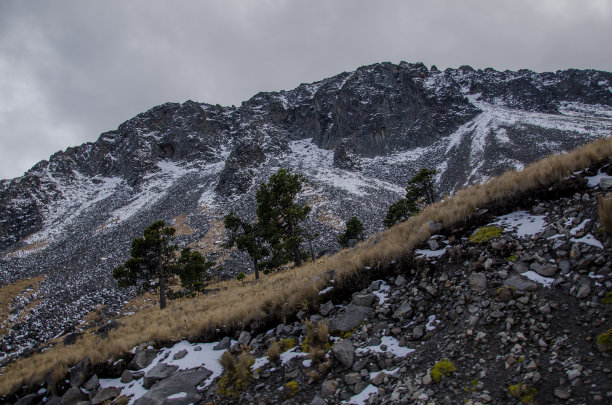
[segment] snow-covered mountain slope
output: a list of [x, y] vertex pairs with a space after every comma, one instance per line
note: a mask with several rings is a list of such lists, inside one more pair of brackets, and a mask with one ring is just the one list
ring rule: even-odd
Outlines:
[[252, 219], [255, 190], [280, 166], [308, 177], [308, 186], [301, 198], [313, 206], [309, 227], [320, 235], [314, 243], [317, 252], [338, 248], [334, 239], [346, 219], [356, 214], [365, 224], [368, 232], [379, 230], [389, 204], [403, 196], [407, 180], [422, 167], [437, 168], [437, 191], [442, 195], [513, 168], [519, 168], [547, 154], [564, 151], [612, 132], [612, 73], [571, 70], [554, 73], [500, 72], [464, 67], [442, 71], [404, 62], [398, 65], [385, 63], [367, 66], [289, 91], [258, 94], [238, 107], [224, 107], [192, 102], [160, 105], [122, 124], [117, 130], [102, 134], [96, 142], [67, 149], [36, 165], [21, 178], [0, 181], [0, 244], [2, 284], [27, 276], [46, 274], [37, 293], [38, 304], [4, 338], [4, 353], [12, 353], [74, 329], [85, 314], [102, 304], [107, 312], [118, 311], [134, 291], [117, 289], [110, 271], [128, 255], [130, 241], [154, 220], [181, 221], [180, 244], [192, 244], [223, 264], [225, 276], [244, 270], [245, 260], [236, 254], [228, 255], [219, 244], [223, 236], [221, 218], [231, 210]]

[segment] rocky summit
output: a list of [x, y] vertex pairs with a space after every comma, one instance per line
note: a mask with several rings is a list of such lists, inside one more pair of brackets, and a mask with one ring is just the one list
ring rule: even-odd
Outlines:
[[511, 169], [518, 169], [550, 153], [568, 150], [612, 132], [612, 74], [593, 70], [571, 70], [539, 74], [528, 70], [499, 72], [492, 69], [476, 70], [468, 66], [445, 70], [402, 62], [398, 64], [384, 63], [367, 66], [288, 91], [260, 93], [236, 108], [193, 102], [160, 105], [129, 120], [115, 130], [101, 134], [97, 141], [64, 150], [39, 163], [20, 178], [0, 181], [0, 247], [1, 285], [7, 285], [27, 277], [42, 276], [35, 288], [27, 289], [14, 300], [9, 318], [2, 321], [1, 363], [29, 352], [54, 337], [81, 332], [83, 317], [95, 309], [111, 317], [120, 313], [126, 300], [135, 296], [135, 290], [119, 290], [111, 275], [112, 268], [127, 259], [130, 241], [155, 220], [163, 219], [177, 226], [181, 246], [190, 245], [223, 266], [220, 277], [231, 277], [249, 265], [239, 252], [228, 252], [221, 247], [224, 236], [222, 217], [231, 210], [253, 220], [254, 192], [280, 166], [305, 175], [309, 183], [301, 198], [313, 207], [308, 226], [319, 236], [312, 244], [320, 254], [338, 249], [336, 236], [348, 218], [357, 214], [370, 234], [380, 229], [388, 205], [403, 196], [407, 180], [423, 167], [437, 169], [436, 186], [440, 196]]

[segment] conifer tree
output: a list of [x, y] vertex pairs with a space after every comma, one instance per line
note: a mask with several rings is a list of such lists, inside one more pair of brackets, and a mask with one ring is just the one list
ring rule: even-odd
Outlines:
[[434, 185], [434, 177], [436, 173], [436, 169], [431, 169], [423, 168], [414, 176], [410, 179], [406, 188], [406, 194], [405, 198], [399, 200], [391, 205], [388, 210], [384, 223], [385, 227], [390, 227], [409, 218], [417, 213], [424, 207], [429, 204], [434, 203], [436, 199]]
[[259, 280], [259, 267], [260, 261], [266, 257], [269, 253], [267, 246], [263, 237], [261, 226], [255, 223], [251, 224], [242, 220], [232, 212], [224, 217], [224, 223], [225, 227], [229, 232], [229, 240], [225, 246], [229, 248], [235, 246], [240, 250], [247, 252], [253, 261], [255, 274], [255, 279]]
[[348, 247], [351, 240], [360, 241], [364, 239], [364, 233], [365, 229], [363, 223], [356, 217], [354, 216], [346, 222], [346, 227], [345, 232], [338, 236], [338, 241], [344, 248]]

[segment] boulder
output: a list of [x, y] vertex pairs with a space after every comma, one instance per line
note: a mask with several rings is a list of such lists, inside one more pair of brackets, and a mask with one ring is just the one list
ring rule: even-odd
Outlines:
[[533, 270], [540, 275], [544, 277], [552, 277], [556, 274], [557, 270], [557, 266], [553, 264], [549, 264], [541, 265], [537, 263], [532, 263], [530, 267]]
[[159, 350], [153, 349], [143, 349], [137, 351], [133, 359], [128, 365], [128, 369], [133, 370], [139, 370], [144, 368], [150, 365], [157, 355]]
[[61, 399], [61, 403], [65, 405], [72, 405], [76, 404], [80, 401], [85, 401], [89, 399], [88, 395], [84, 393], [77, 387], [70, 387], [64, 394]]
[[355, 305], [369, 307], [371, 306], [375, 298], [376, 298], [374, 294], [365, 293], [354, 293], [352, 299], [352, 303]]
[[91, 405], [97, 405], [109, 402], [120, 395], [122, 389], [113, 387], [108, 387], [103, 389], [96, 394], [91, 401]]
[[531, 281], [525, 279], [519, 276], [514, 276], [504, 281], [504, 286], [513, 287], [521, 291], [535, 291], [537, 288], [537, 284]]
[[217, 351], [222, 350], [226, 350], [230, 347], [231, 343], [231, 338], [227, 336], [226, 336], [216, 345], [213, 348], [213, 350]]
[[351, 331], [374, 314], [374, 310], [371, 308], [349, 304], [344, 310], [344, 311], [331, 319], [329, 323], [329, 328], [330, 332], [340, 331], [341, 332], [346, 332]]
[[334, 308], [332, 301], [327, 301], [325, 304], [321, 305], [319, 309], [319, 313], [323, 316], [327, 316]]
[[353, 366], [355, 354], [355, 349], [352, 343], [348, 340], [341, 340], [332, 347], [332, 352], [336, 359], [346, 367], [350, 368]]
[[[145, 395], [135, 401], [135, 405], [161, 405], [167, 403], [169, 397], [173, 395], [184, 393], [185, 395], [181, 395], [181, 401], [175, 403], [199, 403], [202, 399], [196, 387], [210, 376], [212, 372], [202, 367], [199, 368], [181, 371], [176, 372], [171, 376], [154, 384]], [[179, 399], [171, 400], [173, 404]]]
[[487, 285], [487, 281], [486, 274], [482, 273], [474, 273], [470, 275], [469, 280], [470, 286], [477, 292], [481, 292], [485, 290]]
[[399, 307], [392, 315], [394, 319], [396, 319], [400, 320], [405, 319], [411, 316], [413, 312], [413, 307], [407, 302], [403, 302]]
[[99, 386], [99, 380], [98, 376], [95, 374], [84, 384], [83, 388], [88, 391], [90, 392], [96, 390]]
[[85, 383], [91, 371], [92, 364], [88, 356], [80, 361], [74, 366], [70, 370], [70, 385], [73, 387], [79, 387]]
[[239, 336], [237, 343], [240, 346], [247, 346], [251, 339], [251, 335], [250, 333], [246, 331], [242, 331]]
[[159, 363], [146, 373], [144, 377], [143, 384], [144, 388], [149, 388], [158, 381], [166, 378], [172, 375], [179, 367], [175, 365], [168, 365], [164, 363]]

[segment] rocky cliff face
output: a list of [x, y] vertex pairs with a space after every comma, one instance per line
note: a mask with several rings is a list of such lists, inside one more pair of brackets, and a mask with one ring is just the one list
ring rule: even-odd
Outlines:
[[[126, 258], [130, 241], [155, 219], [175, 221], [180, 217], [185, 228], [178, 240], [183, 245], [190, 244], [218, 260], [225, 255], [218, 243], [223, 236], [217, 229], [222, 216], [231, 210], [245, 216], [253, 215], [254, 193], [260, 183], [281, 166], [304, 174], [310, 182], [302, 198], [313, 206], [310, 226], [321, 234], [315, 245], [318, 250], [335, 249], [335, 236], [349, 216], [358, 215], [371, 233], [380, 228], [388, 205], [403, 195], [407, 180], [422, 167], [437, 168], [437, 187], [441, 195], [513, 168], [519, 168], [547, 154], [566, 150], [612, 132], [612, 73], [574, 70], [538, 74], [527, 70], [501, 72], [466, 68], [441, 70], [403, 62], [398, 65], [385, 63], [368, 66], [288, 91], [257, 94], [237, 108], [191, 102], [158, 106], [101, 135], [98, 140], [54, 154], [49, 160], [38, 163], [21, 178], [0, 181], [0, 245], [2, 282], [11, 282], [21, 277], [42, 274], [47, 275], [35, 298], [39, 301], [28, 316], [14, 323], [4, 345], [4, 353], [11, 353], [77, 327], [77, 320], [97, 305], [106, 304], [109, 312], [119, 310], [122, 300], [134, 291], [118, 291], [110, 276], [112, 268]], [[234, 256], [224, 265], [226, 276], [244, 270], [239, 256]]]

